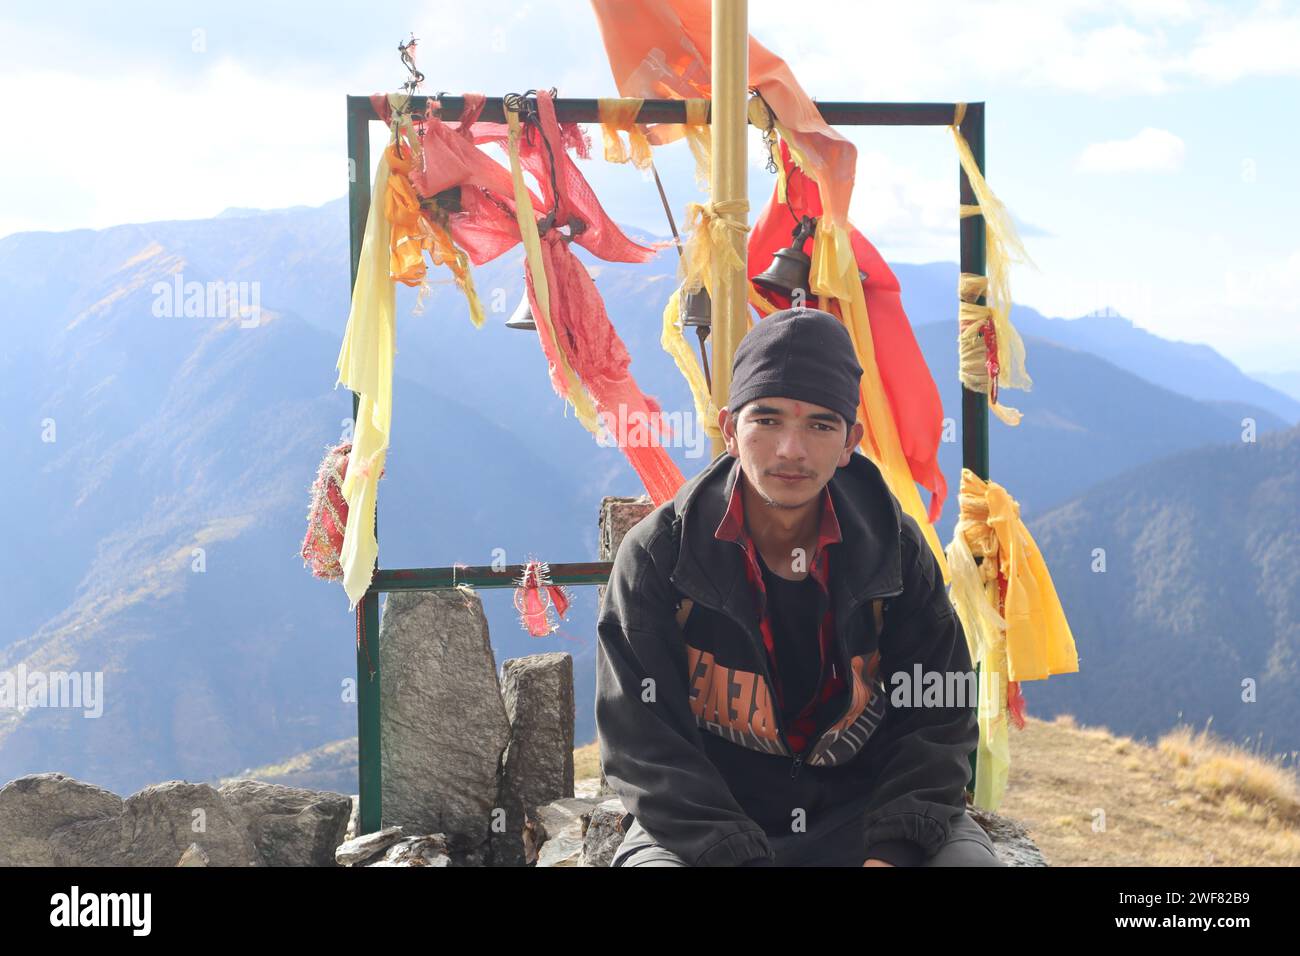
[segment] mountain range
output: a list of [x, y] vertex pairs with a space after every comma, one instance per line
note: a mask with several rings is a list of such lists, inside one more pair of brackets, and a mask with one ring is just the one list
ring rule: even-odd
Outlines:
[[[60, 233], [20, 233], [0, 239], [0, 292], [6, 305], [0, 376], [12, 460], [4, 481], [12, 516], [11, 546], [0, 553], [8, 614], [0, 629], [0, 667], [103, 672], [104, 715], [91, 719], [69, 709], [0, 710], [0, 779], [55, 769], [124, 793], [167, 778], [212, 779], [242, 767], [274, 763], [355, 734], [356, 712], [342, 690], [355, 671], [353, 619], [340, 586], [310, 577], [299, 556], [310, 486], [321, 457], [348, 429], [351, 393], [335, 386], [336, 360], [349, 305], [346, 201], [311, 208], [231, 211], [209, 220], [149, 223]], [[1240, 672], [1275, 694], [1296, 649], [1295, 609], [1280, 591], [1290, 579], [1256, 565], [1286, 546], [1268, 538], [1267, 508], [1260, 504], [1226, 564], [1199, 550], [1154, 591], [1122, 561], [1099, 579], [1076, 563], [1096, 546], [1151, 562], [1164, 546], [1187, 555], [1189, 527], [1227, 534], [1242, 502], [1214, 497], [1199, 456], [1230, 469], [1245, 486], [1284, 490], [1300, 403], [1244, 374], [1208, 348], [1163, 340], [1117, 318], [1054, 319], [1017, 307], [1034, 388], [1002, 396], [1026, 415], [1018, 428], [991, 423], [991, 474], [1014, 494], [1050, 561], [1080, 646], [1081, 673], [1025, 689], [1032, 706], [1097, 719], [1088, 702], [1106, 700], [1106, 725], [1123, 734], [1162, 728], [1198, 700], [1238, 733], [1265, 734], [1280, 749], [1299, 747], [1293, 711], [1273, 704], [1246, 709], [1221, 694], [1223, 638], [1191, 638], [1207, 629], [1231, 635], [1243, 647]], [[503, 327], [523, 291], [519, 248], [474, 271], [489, 323], [475, 330], [460, 292], [439, 274], [416, 315], [416, 292], [400, 285], [393, 441], [379, 499], [380, 564], [387, 568], [490, 563], [501, 548], [509, 560], [594, 561], [599, 498], [642, 492], [623, 455], [595, 443], [550, 388], [536, 337]], [[659, 341], [662, 305], [675, 283], [675, 258], [637, 266], [601, 262], [581, 253], [633, 358], [632, 375], [666, 410], [691, 411], [689, 391]], [[558, 635], [539, 640], [523, 632], [508, 589], [483, 591], [497, 660], [550, 649], [574, 653], [579, 743], [593, 738], [595, 589], [574, 588], [575, 602]], [[897, 265], [908, 311], [947, 410], [960, 408], [955, 373], [954, 264]], [[177, 278], [198, 283], [257, 283], [260, 320], [159, 314], [160, 290]], [[1091, 683], [1188, 653], [1193, 657], [1158, 694], [1100, 695]], [[1238, 607], [1195, 599], [1228, 575], [1267, 612], [1219, 618]], [[955, 520], [960, 451], [956, 441], [939, 450], [950, 493], [937, 529], [945, 541]], [[704, 443], [670, 451], [688, 477], [710, 460]], [[1103, 619], [1097, 614], [1103, 597], [1128, 609]], [[1136, 499], [1115, 513], [1116, 481]], [[1245, 417], [1257, 423], [1258, 442], [1241, 441]]]

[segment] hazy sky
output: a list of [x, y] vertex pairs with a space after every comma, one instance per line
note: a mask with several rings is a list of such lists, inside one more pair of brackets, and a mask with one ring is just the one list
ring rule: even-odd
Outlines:
[[[1016, 217], [1039, 271], [1018, 267], [1011, 282], [1015, 299], [1051, 315], [1072, 317], [1109, 306], [1164, 337], [1209, 343], [1248, 371], [1300, 370], [1300, 132], [1300, 3], [1065, 0], [851, 2], [750, 0], [750, 32], [788, 61], [809, 94], [823, 100], [987, 101], [987, 179]], [[398, 4], [218, 2], [31, 3], [0, 13], [0, 110], [10, 147], [0, 154], [0, 232], [100, 228], [118, 223], [209, 217], [230, 206], [272, 207], [324, 203], [346, 192], [344, 95], [396, 90], [405, 76], [395, 46], [415, 32], [428, 91], [501, 93], [555, 85], [563, 96], [616, 96], [591, 8], [585, 0]], [[854, 221], [892, 262], [957, 260], [957, 158], [947, 129], [845, 129], [861, 150], [852, 210]], [[595, 158], [583, 168], [614, 218], [663, 235], [667, 231], [656, 191], [635, 169]], [[683, 144], [660, 150], [657, 161], [679, 218], [685, 201], [700, 198]], [[751, 203], [760, 209], [772, 187], [758, 157], [751, 166]], [[385, 131], [374, 123], [376, 153]]]

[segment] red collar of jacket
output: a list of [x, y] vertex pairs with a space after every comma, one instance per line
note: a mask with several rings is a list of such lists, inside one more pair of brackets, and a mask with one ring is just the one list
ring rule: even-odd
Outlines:
[[[757, 561], [756, 548], [745, 523], [743, 487], [745, 480], [737, 458], [734, 468], [737, 473], [733, 481], [728, 507], [714, 532], [714, 537], [719, 540], [736, 542], [745, 549], [753, 572], [761, 580], [760, 568]], [[827, 544], [840, 543], [843, 539], [828, 484], [822, 488], [820, 499], [820, 521], [816, 550], [810, 572], [825, 592], [829, 593]]]
[[[759, 617], [746, 580], [752, 569], [747, 550], [733, 542], [719, 539], [716, 534], [732, 501], [741, 472], [739, 459], [723, 451], [703, 470], [680, 487], [671, 504], [661, 506], [669, 516], [679, 544], [669, 579], [678, 593], [702, 605], [722, 611], [759, 637]], [[843, 631], [855, 608], [868, 599], [898, 594], [902, 587], [901, 509], [874, 462], [856, 451], [847, 465], [838, 469], [826, 486], [843, 540], [834, 548], [835, 558], [825, 570], [839, 640], [845, 642]]]
[[[820, 655], [820, 676], [816, 691], [787, 728], [787, 735], [795, 752], [802, 752], [818, 731], [814, 714], [822, 704], [844, 689], [846, 685], [836, 666], [834, 613], [831, 607], [829, 576], [830, 553], [827, 546], [842, 542], [842, 535], [828, 483], [821, 492], [818, 539], [809, 572], [820, 587], [823, 597], [817, 638]], [[746, 480], [737, 458], [729, 481], [731, 488], [728, 506], [713, 535], [717, 540], [734, 542], [744, 549], [746, 557], [746, 574], [755, 597], [760, 629], [768, 657], [778, 704], [783, 710], [787, 704], [778, 664], [765, 584], [755, 544], [745, 522], [743, 485]]]

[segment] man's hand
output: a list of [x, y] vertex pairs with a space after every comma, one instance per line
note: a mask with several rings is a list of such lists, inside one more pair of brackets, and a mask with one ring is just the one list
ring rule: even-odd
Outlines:
[[874, 858], [870, 858], [863, 862], [863, 867], [890, 867], [894, 865], [882, 860]]

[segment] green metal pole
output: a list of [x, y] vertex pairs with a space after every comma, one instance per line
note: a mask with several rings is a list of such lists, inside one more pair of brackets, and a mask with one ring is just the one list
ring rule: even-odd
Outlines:
[[[988, 412], [986, 395], [968, 390], [962, 385], [962, 464], [983, 479], [989, 478]], [[986, 275], [985, 220], [981, 214], [960, 220], [960, 268], [963, 273]], [[968, 144], [981, 175], [985, 172], [984, 145], [984, 102], [968, 104], [959, 129]], [[959, 165], [959, 191], [961, 204], [975, 204], [977, 200], [965, 171]], [[971, 775], [968, 790], [973, 793], [978, 760], [978, 747], [970, 753]], [[986, 297], [979, 297], [978, 304], [986, 304]], [[976, 686], [976, 706], [978, 706], [978, 680]]]
[[[356, 610], [359, 641], [357, 651], [358, 781], [359, 806], [357, 836], [379, 830], [382, 816], [381, 786], [380, 685], [378, 645], [379, 594], [371, 589], [360, 599]], [[365, 227], [371, 199], [369, 132], [369, 116], [373, 111], [367, 97], [347, 97], [347, 141], [349, 161], [349, 222], [352, 288], [355, 287]], [[353, 423], [355, 423], [359, 407], [359, 395], [353, 392]], [[377, 541], [377, 512], [376, 508], [375, 531]]]

